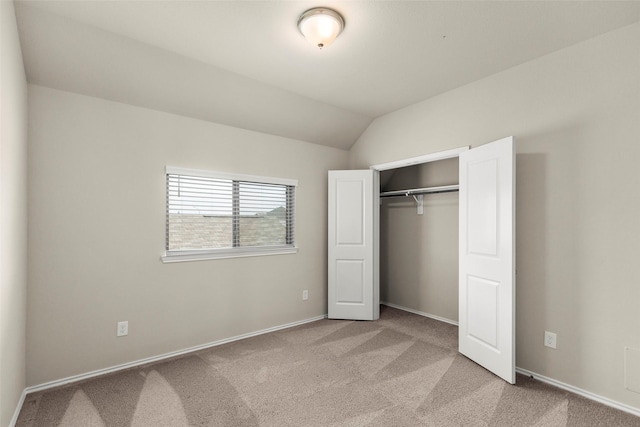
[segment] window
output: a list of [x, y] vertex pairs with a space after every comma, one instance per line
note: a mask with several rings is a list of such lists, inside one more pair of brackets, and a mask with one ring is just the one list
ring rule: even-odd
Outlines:
[[164, 262], [290, 253], [296, 253], [294, 234], [295, 190], [297, 180], [231, 174], [171, 167], [166, 167], [166, 237]]

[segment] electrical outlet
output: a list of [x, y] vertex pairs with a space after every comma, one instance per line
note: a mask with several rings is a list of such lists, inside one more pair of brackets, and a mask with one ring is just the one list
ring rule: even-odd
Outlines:
[[303, 290], [302, 295], [302, 299], [306, 301], [306, 299], [307, 301], [309, 297], [308, 293], [308, 290]]
[[128, 334], [128, 321], [121, 321], [117, 323], [117, 337], [129, 335]]
[[556, 333], [545, 331], [544, 340], [544, 345], [551, 348], [556, 349], [557, 340], [557, 336]]

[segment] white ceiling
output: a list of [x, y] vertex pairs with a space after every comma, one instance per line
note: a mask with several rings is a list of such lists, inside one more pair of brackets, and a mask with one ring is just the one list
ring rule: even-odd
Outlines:
[[[20, 0], [15, 4], [28, 81], [37, 84], [253, 130], [348, 149], [374, 118], [609, 31], [640, 21], [640, 2], [590, 1], [325, 1], [321, 2], [299, 1], [42, 1]], [[347, 27], [333, 45], [320, 51], [306, 42], [296, 29], [298, 15], [313, 6], [332, 6], [344, 16]]]

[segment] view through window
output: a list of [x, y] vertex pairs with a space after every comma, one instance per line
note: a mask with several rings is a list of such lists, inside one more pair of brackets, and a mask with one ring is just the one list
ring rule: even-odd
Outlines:
[[294, 215], [295, 181], [282, 180], [271, 178], [232, 176], [210, 172], [185, 171], [181, 173], [172, 173], [168, 171], [166, 175], [167, 201], [166, 250], [168, 254], [181, 251], [199, 251], [241, 248], [288, 247], [294, 246]]

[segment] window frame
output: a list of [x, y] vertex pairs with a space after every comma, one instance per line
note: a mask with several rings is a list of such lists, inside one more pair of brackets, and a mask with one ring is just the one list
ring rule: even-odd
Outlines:
[[183, 250], [167, 250], [166, 245], [168, 229], [168, 213], [169, 193], [165, 187], [165, 195], [166, 200], [165, 211], [165, 252], [161, 259], [163, 263], [184, 262], [203, 260], [273, 255], [292, 254], [297, 253], [298, 249], [295, 238], [295, 209], [296, 191], [298, 184], [297, 180], [291, 179], [232, 173], [187, 168], [170, 166], [166, 166], [164, 175], [166, 184], [168, 175], [181, 175], [226, 180], [247, 182], [264, 184], [281, 185], [294, 188], [293, 199], [286, 200], [293, 203], [293, 230], [287, 229], [287, 239], [291, 239], [292, 243], [283, 245], [250, 246]]

